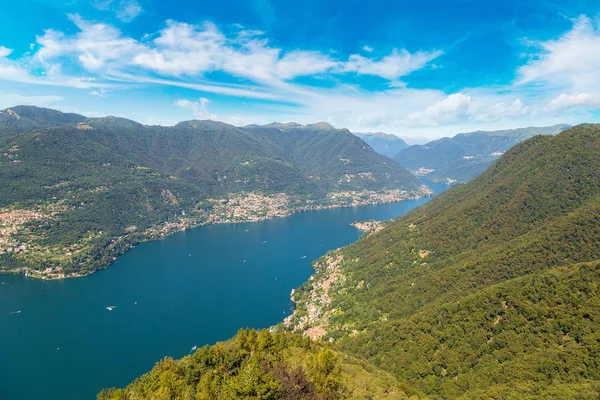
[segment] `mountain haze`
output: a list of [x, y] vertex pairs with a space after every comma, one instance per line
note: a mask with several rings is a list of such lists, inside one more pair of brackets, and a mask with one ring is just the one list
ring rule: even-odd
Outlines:
[[394, 156], [400, 151], [410, 146], [402, 139], [395, 135], [379, 132], [374, 133], [353, 133], [359, 137], [372, 147], [377, 153], [390, 157], [390, 158]]
[[516, 144], [535, 135], [554, 135], [568, 128], [568, 125], [562, 124], [546, 127], [534, 127], [495, 131], [480, 131], [458, 134], [451, 138], [444, 138], [422, 145], [412, 146], [398, 152], [393, 158], [398, 163], [413, 172], [416, 176], [423, 177], [429, 180], [450, 183], [459, 182], [465, 182], [477, 176], [509, 149]]

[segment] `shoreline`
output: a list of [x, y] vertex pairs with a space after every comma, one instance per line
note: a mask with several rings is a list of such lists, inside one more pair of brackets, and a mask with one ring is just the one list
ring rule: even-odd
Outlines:
[[[285, 218], [301, 212], [326, 210], [339, 208], [362, 207], [370, 205], [386, 204], [429, 197], [434, 195], [432, 190], [423, 185], [418, 190], [410, 192], [402, 191], [403, 196], [386, 199], [373, 200], [372, 196], [363, 200], [354, 200], [349, 204], [307, 204], [297, 207], [285, 208], [275, 213], [269, 213], [259, 216], [253, 215], [240, 220], [233, 216], [224, 218], [214, 215], [207, 216], [203, 219], [182, 218], [177, 222], [166, 222], [161, 225], [151, 227], [141, 233], [136, 231], [113, 239], [110, 246], [117, 247], [124, 244], [124, 248], [119, 249], [109, 254], [113, 260], [104, 266], [85, 273], [68, 273], [41, 271], [26, 267], [21, 267], [10, 270], [0, 270], [0, 274], [22, 275], [29, 278], [50, 281], [84, 277], [110, 267], [120, 257], [139, 244], [155, 240], [161, 240], [176, 233], [204, 226], [215, 224], [230, 224], [259, 222], [277, 218]], [[231, 197], [226, 201], [240, 201], [239, 194]], [[373, 196], [381, 196], [390, 192], [371, 192]], [[142, 236], [127, 243], [133, 234]]]

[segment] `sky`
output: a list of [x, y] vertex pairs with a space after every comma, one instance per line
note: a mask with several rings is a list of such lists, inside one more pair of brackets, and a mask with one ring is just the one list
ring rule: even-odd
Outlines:
[[22, 104], [43, 106], [93, 117], [111, 115], [125, 117], [147, 124], [171, 125], [186, 119], [213, 119], [240, 126], [255, 123], [286, 122], [311, 123], [322, 121], [356, 132], [384, 132], [410, 137], [435, 138], [468, 131], [551, 125], [561, 123], [600, 122], [600, 2], [583, 0], [508, 0], [498, 1], [446, 0], [394, 1], [316, 0], [293, 1], [265, 0], [65, 0], [0, 0], [0, 109]]

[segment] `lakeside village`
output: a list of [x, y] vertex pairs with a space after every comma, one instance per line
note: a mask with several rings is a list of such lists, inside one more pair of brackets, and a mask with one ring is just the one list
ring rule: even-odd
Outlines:
[[[105, 252], [110, 255], [106, 267], [129, 248], [142, 241], [161, 239], [174, 233], [206, 224], [256, 222], [273, 218], [286, 217], [298, 211], [318, 210], [342, 207], [352, 207], [393, 202], [430, 196], [434, 193], [424, 185], [412, 192], [400, 190], [372, 191], [343, 191], [330, 193], [323, 201], [305, 200], [283, 193], [267, 195], [256, 193], [245, 193], [233, 194], [225, 199], [209, 199], [203, 202], [203, 206], [187, 212], [183, 211], [177, 219], [141, 231], [135, 226], [128, 227], [123, 235], [111, 238]], [[40, 245], [44, 232], [44, 227], [59, 220], [61, 212], [66, 211], [63, 206], [50, 205], [28, 209], [0, 208], [0, 256], [10, 256], [18, 259], [27, 265], [9, 269], [0, 266], [2, 273], [21, 273], [38, 279], [60, 279], [87, 275], [93, 271], [82, 273], [72, 272], [64, 274], [63, 267], [74, 257], [90, 250], [94, 239], [104, 234], [103, 232], [88, 232], [88, 236], [69, 246], [49, 245]], [[381, 229], [382, 225], [370, 221], [354, 225], [359, 229], [369, 232]], [[42, 260], [52, 260], [54, 267], [34, 267], [43, 264]]]

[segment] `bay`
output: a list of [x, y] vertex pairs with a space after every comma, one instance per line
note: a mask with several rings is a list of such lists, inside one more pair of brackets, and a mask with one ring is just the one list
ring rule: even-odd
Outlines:
[[[178, 358], [188, 354], [192, 348], [228, 339], [242, 327], [265, 328], [275, 324], [291, 313], [290, 291], [305, 282], [312, 273], [311, 262], [332, 249], [349, 244], [360, 237], [361, 232], [349, 225], [353, 221], [385, 220], [401, 215], [430, 200], [421, 199], [378, 205], [297, 213], [289, 217], [253, 223], [209, 225], [178, 233], [162, 240], [142, 243], [121, 257], [109, 268], [86, 277], [57, 281], [42, 281], [20, 276], [0, 275], [0, 400], [69, 400], [94, 399], [97, 392], [106, 387], [122, 387], [140, 375], [150, 370], [156, 361], [167, 355]], [[438, 193], [447, 187], [427, 182]]]

